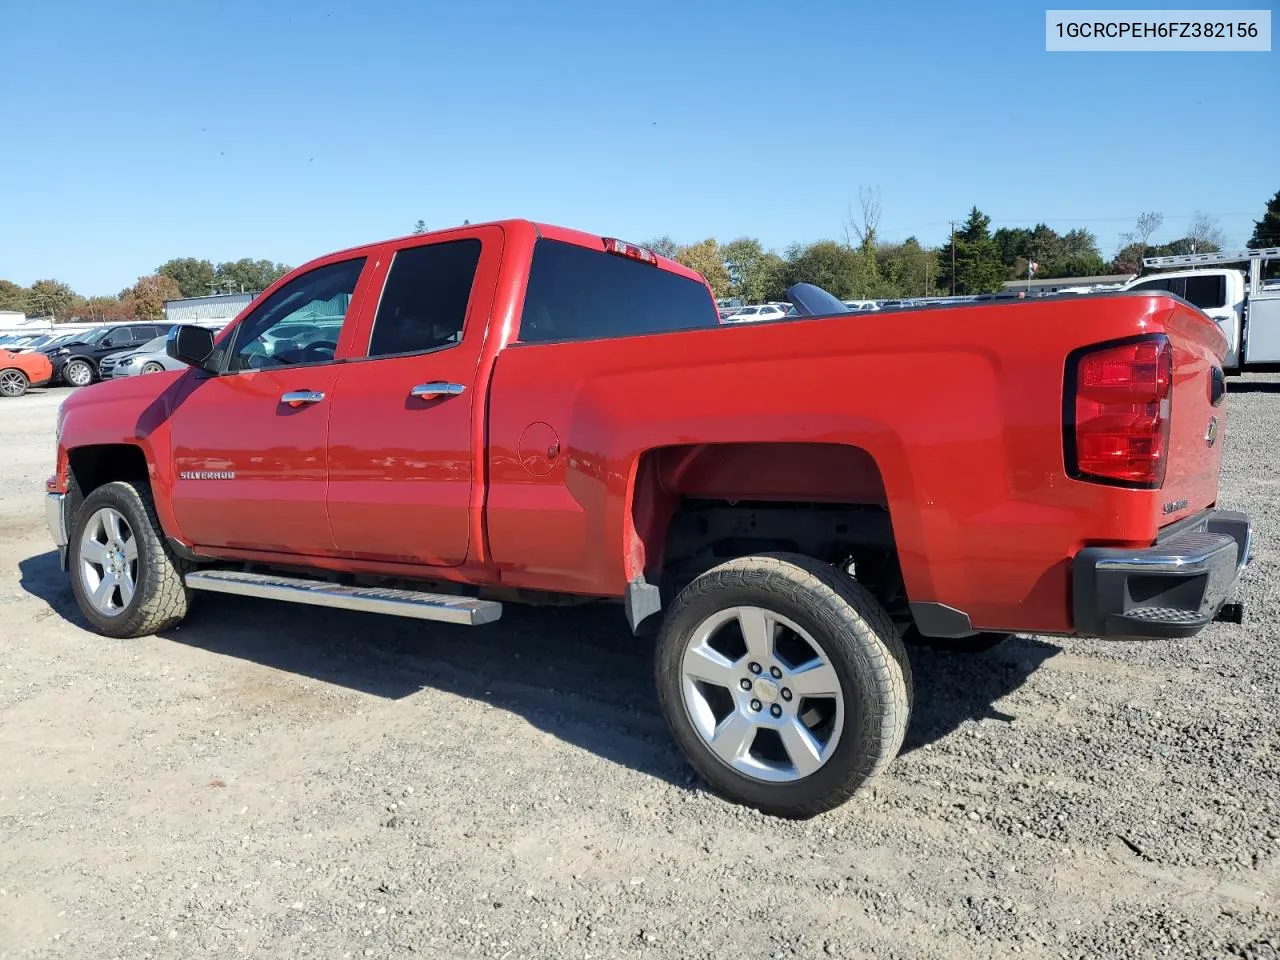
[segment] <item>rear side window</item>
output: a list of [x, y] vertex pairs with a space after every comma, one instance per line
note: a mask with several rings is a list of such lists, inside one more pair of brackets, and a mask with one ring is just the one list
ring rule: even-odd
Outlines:
[[1192, 276], [1185, 278], [1185, 293], [1184, 298], [1189, 302], [1202, 309], [1211, 309], [1225, 306], [1226, 300], [1226, 277], [1220, 274], [1216, 275], [1206, 274], [1207, 275]]
[[402, 249], [396, 252], [376, 315], [369, 350], [369, 357], [389, 356], [427, 352], [460, 343], [468, 305], [482, 245], [479, 239], [466, 239]]
[[558, 241], [539, 240], [535, 248], [520, 329], [520, 340], [527, 342], [597, 339], [719, 326], [719, 316], [712, 295], [701, 282], [644, 263]]

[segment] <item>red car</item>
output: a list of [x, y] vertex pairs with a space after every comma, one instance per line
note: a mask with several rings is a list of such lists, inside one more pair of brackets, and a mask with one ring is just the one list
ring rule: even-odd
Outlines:
[[1166, 292], [1003, 302], [855, 315], [824, 291], [798, 284], [790, 294], [798, 316], [752, 324], [721, 324], [710, 289], [696, 272], [630, 243], [525, 221], [505, 221], [392, 240], [335, 253], [299, 268], [270, 287], [218, 337], [196, 326], [177, 330], [167, 347], [189, 370], [93, 385], [64, 401], [47, 514], [84, 617], [104, 635], [134, 638], [181, 622], [195, 589], [478, 625], [499, 619], [503, 602], [616, 601], [636, 633], [657, 633], [656, 694], [676, 740], [704, 779], [727, 796], [779, 815], [806, 816], [838, 804], [897, 754], [907, 726], [912, 688], [904, 635], [971, 648], [993, 644], [1011, 632], [1132, 638], [1189, 637], [1213, 620], [1239, 617], [1229, 598], [1249, 552], [1250, 520], [1217, 504], [1224, 417], [1223, 334], [1202, 312]]
[[14, 398], [24, 395], [30, 386], [40, 386], [50, 381], [53, 373], [51, 363], [47, 357], [39, 353], [16, 353], [0, 348], [0, 397]]

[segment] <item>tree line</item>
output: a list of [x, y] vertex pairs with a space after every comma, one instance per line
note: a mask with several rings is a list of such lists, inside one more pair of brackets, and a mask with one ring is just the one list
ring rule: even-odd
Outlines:
[[206, 259], [186, 257], [169, 260], [115, 295], [82, 296], [65, 283], [53, 279], [39, 280], [27, 288], [0, 278], [0, 310], [23, 312], [29, 316], [52, 317], [59, 322], [112, 322], [162, 319], [164, 301], [222, 293], [259, 292], [293, 268], [285, 264], [247, 258], [215, 264]]
[[[1094, 234], [1083, 228], [1060, 233], [1042, 222], [1031, 228], [1003, 227], [991, 230], [991, 219], [974, 206], [965, 221], [954, 224], [952, 234], [935, 246], [924, 246], [915, 236], [898, 243], [883, 243], [877, 235], [881, 207], [875, 191], [862, 190], [858, 209], [849, 209], [843, 239], [791, 245], [782, 253], [765, 249], [757, 239], [746, 237], [722, 244], [713, 238], [682, 246], [666, 235], [651, 240], [647, 246], [702, 273], [718, 297], [740, 297], [747, 302], [781, 301], [787, 288], [798, 281], [818, 284], [842, 299], [896, 299], [906, 297], [983, 294], [999, 291], [1006, 281], [1027, 278], [1033, 262], [1035, 278], [1045, 279], [1140, 273], [1144, 257], [1221, 251], [1225, 234], [1211, 216], [1196, 214], [1183, 237], [1161, 243], [1152, 242], [1165, 220], [1157, 211], [1137, 216], [1133, 229], [1122, 234], [1118, 250], [1110, 260], [1104, 259]], [[1251, 249], [1280, 245], [1280, 194], [1279, 190], [1268, 203], [1247, 244]]]
[[[1036, 278], [1057, 278], [1140, 273], [1142, 257], [1221, 250], [1224, 234], [1212, 218], [1198, 213], [1184, 236], [1164, 243], [1152, 243], [1164, 222], [1159, 212], [1141, 213], [1109, 262], [1102, 257], [1095, 235], [1082, 228], [1060, 234], [1046, 224], [991, 229], [991, 220], [975, 206], [940, 244], [925, 247], [915, 236], [898, 243], [883, 243], [878, 234], [881, 209], [877, 191], [861, 190], [858, 207], [848, 209], [842, 238], [792, 244], [780, 254], [748, 236], [723, 244], [712, 238], [683, 246], [666, 235], [649, 241], [649, 247], [700, 272], [718, 297], [740, 297], [748, 302], [781, 301], [787, 288], [798, 281], [818, 284], [842, 299], [872, 299], [996, 292], [1005, 281], [1026, 278], [1031, 261], [1037, 263]], [[162, 318], [164, 301], [220, 293], [259, 292], [292, 268], [282, 263], [247, 258], [215, 264], [211, 260], [188, 257], [171, 259], [114, 296], [82, 296], [60, 281], [45, 278], [25, 287], [0, 278], [0, 310], [16, 310], [31, 316], [51, 316], [58, 320], [114, 321]], [[1280, 245], [1280, 193], [1270, 199], [1247, 244], [1252, 249]], [[417, 220], [413, 233], [426, 232], [425, 221]]]

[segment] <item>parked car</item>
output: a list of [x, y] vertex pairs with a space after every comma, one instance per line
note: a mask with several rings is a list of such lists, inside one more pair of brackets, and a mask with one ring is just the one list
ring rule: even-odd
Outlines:
[[656, 633], [656, 697], [676, 742], [704, 780], [729, 797], [771, 813], [805, 817], [839, 804], [890, 762], [903, 743], [914, 694], [902, 634], [978, 650], [1018, 632], [1124, 638], [1191, 637], [1215, 618], [1239, 622], [1240, 606], [1228, 602], [1250, 549], [1250, 519], [1217, 506], [1227, 400], [1220, 371], [1227, 340], [1203, 313], [1167, 291], [1082, 299], [979, 303], [858, 316], [823, 289], [800, 283], [787, 290], [798, 316], [789, 322], [723, 326], [704, 278], [637, 245], [526, 221], [503, 221], [367, 244], [313, 261], [278, 280], [220, 336], [195, 326], [180, 327], [166, 349], [192, 369], [175, 376], [116, 379], [64, 400], [45, 509], [83, 619], [103, 636], [137, 638], [181, 623], [194, 590], [227, 593], [477, 625], [499, 620], [505, 602], [615, 601], [636, 633]]
[[786, 315], [786, 309], [774, 304], [764, 304], [762, 305], [746, 306], [741, 308], [729, 317], [725, 318], [725, 322], [731, 323], [756, 322], [779, 319]]
[[133, 349], [151, 340], [169, 328], [171, 324], [143, 323], [129, 323], [99, 327], [54, 347], [47, 347], [42, 351], [50, 359], [54, 369], [53, 379], [75, 386], [84, 386], [100, 378], [99, 364], [102, 359], [125, 348]]
[[39, 386], [49, 382], [52, 378], [52, 366], [47, 357], [40, 353], [14, 352], [0, 346], [0, 397], [13, 398], [24, 395], [30, 386]]
[[135, 350], [111, 355], [100, 361], [99, 368], [102, 380], [128, 376], [159, 373], [168, 370], [184, 369], [186, 365], [168, 355], [165, 348], [169, 333], [153, 339]]

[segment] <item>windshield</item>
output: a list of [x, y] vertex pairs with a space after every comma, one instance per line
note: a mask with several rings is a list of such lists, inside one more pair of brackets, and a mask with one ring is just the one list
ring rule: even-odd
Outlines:
[[83, 334], [71, 335], [72, 339], [76, 339], [80, 342], [88, 344], [95, 344], [106, 336], [112, 328], [108, 327], [103, 327], [94, 329]]
[[166, 334], [155, 338], [139, 347], [136, 352], [141, 353], [151, 353], [164, 352], [167, 336]]

